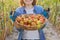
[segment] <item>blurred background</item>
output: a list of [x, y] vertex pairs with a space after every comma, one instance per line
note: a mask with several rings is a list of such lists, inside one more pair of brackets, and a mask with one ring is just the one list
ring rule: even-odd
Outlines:
[[[10, 12], [15, 10], [16, 8], [20, 6], [20, 0], [0, 0], [0, 40], [5, 40], [5, 38], [13, 33], [13, 28], [14, 26], [12, 20], [8, 17], [10, 16]], [[55, 29], [56, 33], [60, 34], [60, 0], [39, 0], [37, 1], [37, 5], [39, 5], [43, 6], [43, 7], [46, 11], [49, 7], [50, 10], [49, 15], [49, 19], [48, 19], [51, 24], [52, 24], [54, 29]], [[7, 39], [6, 38], [6, 40], [7, 40]]]

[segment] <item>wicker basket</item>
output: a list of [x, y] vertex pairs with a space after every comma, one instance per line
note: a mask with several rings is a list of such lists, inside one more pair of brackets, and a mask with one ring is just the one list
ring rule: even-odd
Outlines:
[[[20, 24], [20, 26], [22, 26], [22, 29], [24, 29], [24, 30], [36, 30], [42, 28], [45, 23], [46, 19], [43, 15], [40, 15], [40, 14], [24, 14], [24, 15], [21, 15], [16, 18], [16, 20]], [[44, 20], [44, 23], [43, 23], [42, 22], [40, 23], [40, 18], [43, 20]], [[29, 20], [32, 21], [31, 23], [28, 23]], [[33, 24], [30, 26], [30, 25], [25, 25], [27, 23], [27, 24]], [[39, 21], [39, 25], [37, 26], [38, 21]], [[33, 20], [36, 19], [36, 22]], [[39, 20], [38, 17], [40, 17]], [[25, 19], [27, 19], [26, 21]], [[40, 27], [38, 28], [38, 26]], [[42, 16], [40, 17], [40, 16]], [[21, 23], [21, 22], [23, 22]], [[34, 17], [33, 17], [34, 16]], [[29, 17], [30, 17], [30, 18]], [[42, 17], [42, 18], [41, 18]], [[33, 18], [33, 19], [32, 19]], [[32, 19], [32, 20], [31, 19]], [[27, 21], [27, 22], [26, 22]], [[25, 23], [26, 22], [26, 23]], [[24, 23], [24, 24], [23, 23]], [[19, 28], [19, 27], [18, 28]]]

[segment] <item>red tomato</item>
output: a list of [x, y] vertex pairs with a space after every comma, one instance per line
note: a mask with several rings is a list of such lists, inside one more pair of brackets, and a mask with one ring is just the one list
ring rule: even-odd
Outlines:
[[40, 20], [43, 24], [45, 21], [44, 17], [42, 16], [41, 15]]

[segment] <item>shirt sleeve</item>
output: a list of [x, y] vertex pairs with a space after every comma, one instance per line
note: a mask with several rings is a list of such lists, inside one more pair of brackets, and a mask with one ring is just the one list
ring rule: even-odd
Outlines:
[[36, 11], [41, 14], [46, 18], [49, 18], [48, 12], [45, 10], [44, 9], [42, 6], [37, 6], [37, 10]]
[[18, 7], [15, 11], [13, 17], [11, 14], [10, 17], [12, 20], [14, 22], [17, 16], [21, 15], [21, 11], [19, 9]]
[[49, 15], [47, 11], [45, 9], [43, 12], [43, 16], [48, 19], [49, 17]]
[[[15, 11], [13, 16], [11, 15], [10, 14], [10, 19], [14, 22], [16, 21], [14, 20], [18, 17], [17, 16], [21, 15], [21, 13], [22, 13], [20, 8], [17, 8]], [[21, 28], [17, 29], [19, 28], [15, 28], [19, 31], [23, 30]]]

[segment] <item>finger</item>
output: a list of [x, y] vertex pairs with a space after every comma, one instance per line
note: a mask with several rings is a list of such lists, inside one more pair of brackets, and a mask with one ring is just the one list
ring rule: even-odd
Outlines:
[[19, 24], [17, 21], [15, 22], [18, 24]]

